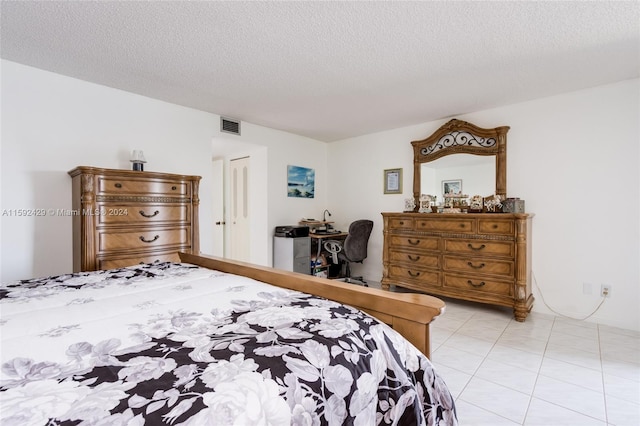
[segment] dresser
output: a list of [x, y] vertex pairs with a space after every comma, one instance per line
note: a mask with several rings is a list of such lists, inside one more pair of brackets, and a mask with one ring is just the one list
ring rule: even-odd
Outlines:
[[534, 301], [531, 286], [531, 237], [532, 215], [503, 213], [487, 214], [397, 213], [382, 213], [384, 225], [383, 268], [382, 288], [388, 290], [390, 284], [427, 293], [433, 295], [512, 307], [516, 321], [525, 321]]
[[78, 167], [68, 172], [72, 179], [73, 259], [73, 272], [117, 268], [142, 263], [161, 261], [179, 261], [178, 251], [199, 254], [198, 215], [199, 198], [198, 193], [200, 177], [194, 176], [89, 167]]

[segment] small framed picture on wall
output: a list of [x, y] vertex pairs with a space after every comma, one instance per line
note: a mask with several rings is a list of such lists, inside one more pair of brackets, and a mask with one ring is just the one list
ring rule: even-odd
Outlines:
[[384, 170], [384, 194], [402, 194], [402, 168], [397, 168], [395, 169], [388, 169]]

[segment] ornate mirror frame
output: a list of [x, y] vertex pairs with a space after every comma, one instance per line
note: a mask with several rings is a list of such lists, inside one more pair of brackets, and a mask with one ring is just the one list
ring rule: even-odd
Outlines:
[[504, 126], [488, 129], [481, 128], [462, 120], [452, 119], [442, 126], [431, 135], [425, 139], [411, 142], [414, 153], [414, 163], [413, 194], [416, 206], [418, 206], [421, 193], [421, 165], [445, 156], [459, 153], [489, 156], [495, 156], [496, 165], [495, 170], [495, 194], [506, 197], [506, 135], [510, 127]]

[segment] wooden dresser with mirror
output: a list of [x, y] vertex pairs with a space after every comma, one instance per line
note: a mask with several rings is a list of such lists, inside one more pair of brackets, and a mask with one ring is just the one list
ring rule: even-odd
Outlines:
[[198, 214], [199, 198], [198, 193], [200, 176], [193, 176], [151, 172], [109, 169], [82, 166], [69, 171], [72, 181], [73, 232], [73, 272], [118, 268], [143, 263], [174, 261], [179, 262], [178, 250], [199, 255]]
[[[505, 126], [485, 130], [465, 121], [452, 119], [426, 139], [412, 142], [414, 153], [414, 172], [413, 193], [416, 207], [415, 211], [382, 213], [384, 229], [382, 288], [388, 290], [391, 285], [416, 290], [433, 295], [512, 307], [516, 321], [525, 321], [533, 303], [531, 272], [531, 238], [532, 214], [520, 213], [418, 213], [419, 198], [425, 191], [425, 166], [433, 165], [435, 160], [446, 158], [448, 163], [458, 155], [472, 155], [480, 160], [489, 158], [494, 161], [493, 174], [483, 196], [496, 194], [506, 198], [506, 137], [509, 127]], [[469, 186], [480, 189], [479, 183], [474, 180]]]

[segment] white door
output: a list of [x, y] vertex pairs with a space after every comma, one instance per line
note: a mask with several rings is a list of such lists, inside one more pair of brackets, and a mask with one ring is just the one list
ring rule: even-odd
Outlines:
[[248, 204], [249, 196], [248, 178], [250, 161], [249, 157], [245, 157], [239, 159], [231, 160], [230, 165], [231, 192], [230, 207], [230, 258], [242, 261], [250, 262], [250, 245], [249, 238], [250, 234], [249, 217], [249, 208]]
[[212, 255], [222, 257], [224, 257], [225, 219], [224, 192], [224, 159], [213, 160], [213, 172], [212, 176], [213, 182], [213, 218], [214, 222], [213, 233], [213, 250]]

